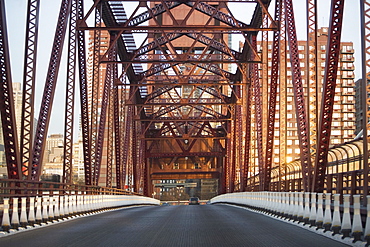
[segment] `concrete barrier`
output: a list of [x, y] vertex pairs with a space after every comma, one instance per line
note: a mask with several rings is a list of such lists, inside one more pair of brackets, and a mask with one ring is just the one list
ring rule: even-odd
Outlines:
[[[226, 203], [244, 206], [252, 210], [288, 220], [294, 220], [294, 222], [308, 224], [316, 227], [316, 230], [322, 229], [322, 232], [331, 231], [333, 236], [339, 234], [342, 239], [347, 238], [351, 238], [353, 242], [366, 241], [365, 245], [370, 247], [370, 196], [367, 196], [367, 215], [361, 215], [360, 195], [346, 195], [334, 194], [333, 196], [329, 193], [278, 192], [239, 192], [220, 195], [215, 197], [210, 200], [210, 204], [221, 203]], [[363, 229], [363, 225], [362, 218], [366, 218], [365, 229]], [[344, 204], [340, 205], [341, 199], [342, 199]], [[352, 205], [349, 203], [353, 201]]]
[[[76, 191], [68, 195], [59, 195], [55, 193], [47, 194], [46, 193], [42, 196], [28, 197], [21, 197], [3, 198], [2, 213], [2, 223], [1, 227], [3, 232], [8, 232], [12, 229], [16, 230], [20, 227], [35, 226], [35, 225], [48, 224], [61, 220], [66, 220], [73, 217], [96, 213], [127, 206], [142, 205], [160, 205], [160, 201], [153, 198], [136, 195], [84, 195]], [[21, 200], [21, 207], [18, 206], [18, 201]], [[29, 202], [29, 207], [26, 206], [27, 199]], [[19, 215], [21, 216], [21, 220], [19, 222]], [[9, 203], [11, 199], [13, 203]]]

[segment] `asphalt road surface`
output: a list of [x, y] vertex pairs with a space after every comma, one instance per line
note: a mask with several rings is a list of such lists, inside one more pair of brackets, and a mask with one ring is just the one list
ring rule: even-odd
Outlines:
[[211, 247], [222, 246], [229, 247], [233, 246], [268, 247], [285, 247], [294, 246], [305, 247], [322, 246], [326, 247], [347, 246], [341, 243], [288, 223], [240, 208], [224, 205], [181, 205], [179, 206], [155, 206], [128, 208], [76, 219], [45, 227], [41, 227], [0, 238], [0, 245], [5, 247], [20, 246], [32, 247], [85, 246], [91, 247], [96, 246], [108, 247], [113, 246], [133, 247], [166, 246], [207, 246]]

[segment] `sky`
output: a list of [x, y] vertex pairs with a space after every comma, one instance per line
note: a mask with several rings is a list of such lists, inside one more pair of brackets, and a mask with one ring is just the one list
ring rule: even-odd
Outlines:
[[[48, 67], [53, 39], [60, 6], [60, 0], [41, 0], [40, 11], [39, 30], [38, 53], [37, 68], [36, 72], [35, 117], [38, 118], [40, 101], [44, 87], [46, 76], [46, 71]], [[13, 82], [22, 82], [23, 72], [24, 47], [27, 0], [5, 0], [11, 64]], [[361, 52], [360, 35], [359, 0], [346, 0], [345, 5], [342, 37], [342, 41], [350, 42], [354, 42], [355, 56], [356, 65], [355, 76], [356, 80], [361, 78]], [[64, 120], [66, 60], [65, 55], [67, 50], [64, 48], [64, 54], [61, 67], [60, 67], [53, 108], [49, 129], [49, 134], [60, 133], [64, 133]], [[298, 40], [305, 40], [306, 34], [306, 24], [305, 1], [301, 0], [293, 0]], [[328, 27], [330, 16], [330, 0], [317, 0], [318, 6], [318, 27]], [[233, 15], [238, 19], [249, 24], [250, 15], [246, 13], [255, 8], [245, 9], [246, 4], [235, 3], [230, 5]], [[238, 40], [233, 39], [233, 49], [238, 50]], [[85, 0], [85, 12], [88, 6], [93, 3], [93, 0]], [[127, 4], [126, 12], [129, 14], [133, 11]], [[76, 124], [75, 136], [79, 127]], [[76, 114], [78, 117], [79, 111], [77, 106]], [[271, 5], [272, 10], [274, 6], [274, 0]], [[135, 44], [140, 44], [140, 41]]]

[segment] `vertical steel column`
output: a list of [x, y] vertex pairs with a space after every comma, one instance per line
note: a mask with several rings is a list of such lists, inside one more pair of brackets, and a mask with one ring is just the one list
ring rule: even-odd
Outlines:
[[[368, 185], [370, 181], [369, 174], [369, 151], [368, 153], [370, 137], [368, 133], [370, 129], [370, 125], [369, 121], [370, 117], [370, 97], [369, 99], [370, 91], [370, 32], [370, 0], [361, 0], [361, 9], [360, 13], [361, 19], [361, 33], [362, 67], [362, 78], [361, 87], [362, 89], [366, 88], [366, 90], [362, 90], [361, 98], [361, 102], [363, 113], [362, 125], [363, 127], [363, 168], [364, 172], [363, 187], [363, 193], [365, 199], [369, 193], [369, 189]], [[368, 203], [364, 199], [365, 204]]]
[[[236, 140], [235, 155], [236, 159], [235, 172], [235, 181], [238, 181], [239, 186], [238, 191], [241, 191], [241, 184], [243, 180], [242, 167], [244, 157], [243, 154], [243, 131], [242, 132], [243, 122], [242, 105], [237, 105], [235, 106], [236, 110]], [[241, 101], [241, 86], [239, 85], [235, 85], [235, 93], [239, 101]], [[236, 175], [238, 171], [239, 176], [236, 176]]]
[[123, 186], [125, 185], [126, 179], [129, 169], [128, 170], [129, 157], [130, 147], [129, 149], [130, 139], [132, 120], [132, 110], [133, 106], [131, 105], [128, 106], [124, 106], [128, 108], [127, 109], [125, 119], [124, 137], [123, 146], [122, 166], [122, 174]]
[[[280, 31], [278, 30], [274, 32], [273, 41], [272, 54], [271, 71], [270, 94], [269, 103], [268, 110], [269, 108], [268, 115], [267, 133], [266, 148], [265, 166], [264, 185], [263, 184], [264, 190], [269, 190], [269, 186], [271, 181], [271, 173], [273, 156], [274, 146], [274, 138], [275, 130], [274, 130], [276, 110], [277, 99], [278, 89], [279, 65], [279, 56], [280, 46], [279, 42], [280, 36]], [[276, 0], [275, 5], [275, 21], [280, 23], [280, 13], [279, 9], [281, 6], [280, 0]]]
[[342, 27], [344, 4], [344, 0], [333, 0], [331, 8], [331, 17], [330, 21], [328, 42], [327, 46], [326, 63], [321, 107], [319, 131], [317, 145], [317, 153], [315, 163], [315, 174], [312, 186], [313, 191], [318, 192], [322, 192], [324, 189], [324, 184], [327, 162], [327, 158], [330, 142], [331, 126], [335, 92], [337, 74], [340, 48], [340, 42]]
[[286, 56], [287, 52], [286, 33], [286, 29], [285, 0], [280, 0], [281, 8], [279, 9], [280, 13], [280, 47], [279, 45], [280, 51], [279, 58], [280, 62], [279, 91], [279, 151], [279, 173], [280, 191], [286, 191], [285, 186], [285, 182], [283, 181], [283, 177], [286, 173], [283, 164], [286, 164], [287, 160], [286, 153], [287, 133], [286, 122], [287, 104], [286, 106], [287, 96], [287, 84], [286, 80], [287, 76], [287, 58]]
[[132, 176], [133, 174], [132, 180], [133, 178], [132, 183], [134, 191], [134, 192], [138, 192], [138, 181], [139, 183], [138, 174], [138, 169], [139, 171], [138, 164], [138, 149], [137, 132], [137, 128], [135, 118], [135, 107], [133, 107], [132, 115], [133, 113], [132, 122], [132, 137], [131, 141], [132, 155]]
[[232, 132], [231, 139], [232, 137], [231, 145], [230, 172], [230, 192], [235, 192], [235, 185], [236, 171], [236, 167], [237, 159], [236, 161], [237, 155], [237, 140], [238, 138], [237, 133], [238, 125], [237, 127], [238, 121], [238, 116], [237, 105], [233, 105], [232, 107], [233, 115], [234, 115], [232, 119]]
[[[260, 189], [261, 191], [265, 190], [264, 185], [265, 176], [266, 172], [264, 169], [265, 168], [264, 164], [263, 145], [262, 136], [263, 138], [263, 131], [262, 127], [263, 122], [262, 111], [261, 86], [259, 76], [258, 64], [256, 63], [252, 65], [253, 67], [252, 71], [253, 75], [253, 86], [254, 90], [255, 108], [255, 115], [257, 138], [258, 160], [259, 173], [260, 185]], [[257, 50], [257, 46], [256, 35], [252, 35], [252, 38], [251, 43], [253, 47], [253, 49]]]
[[28, 166], [29, 166], [32, 147], [34, 118], [34, 95], [36, 67], [37, 53], [38, 34], [39, 12], [39, 0], [28, 0], [26, 27], [25, 49], [23, 81], [22, 102], [21, 130], [20, 137], [20, 147], [22, 167], [22, 173], [24, 178], [27, 178], [28, 174]]
[[307, 97], [309, 100], [308, 112], [309, 116], [310, 130], [310, 143], [311, 155], [313, 158], [316, 154], [317, 139], [318, 117], [318, 95], [319, 91], [318, 84], [318, 68], [317, 45], [317, 7], [317, 0], [307, 0], [307, 37], [306, 62], [306, 66], [308, 69], [306, 74], [307, 92]]
[[[121, 164], [120, 173], [122, 184], [122, 188], [124, 188], [126, 181], [126, 177], [127, 157], [127, 151], [126, 149], [127, 145], [126, 141], [126, 127], [128, 124], [127, 120], [126, 122], [128, 116], [126, 112], [128, 111], [128, 107], [125, 104], [127, 96], [127, 90], [125, 86], [124, 85], [121, 89], [121, 97], [120, 97], [122, 104], [120, 112], [121, 116], [120, 121], [120, 128], [121, 132], [120, 136], [120, 140], [122, 147], [120, 148], [121, 152]], [[125, 84], [126, 80], [126, 76], [124, 75], [123, 74], [123, 79], [124, 79], [123, 83]]]
[[[109, 104], [108, 127], [108, 144], [107, 142], [108, 148], [107, 161], [106, 184], [107, 187], [113, 187], [113, 164], [116, 163], [116, 171], [119, 166], [120, 158], [119, 147], [115, 146], [118, 144], [119, 145], [119, 127], [118, 98], [118, 86], [114, 83], [118, 76], [118, 71], [117, 64], [112, 64], [111, 73], [111, 80], [112, 82], [110, 90], [109, 99]], [[116, 51], [114, 48], [113, 54], [114, 53], [113, 57], [116, 57]], [[117, 182], [116, 187], [118, 188], [117, 184], [118, 182], [118, 176], [116, 175]]]
[[[89, 105], [88, 98], [88, 90], [86, 68], [87, 68], [86, 63], [85, 37], [84, 31], [79, 29], [77, 32], [78, 58], [79, 75], [80, 95], [81, 118], [82, 132], [83, 151], [84, 159], [85, 183], [87, 185], [92, 185], [92, 170], [90, 142], [90, 138], [89, 131], [90, 131], [89, 124], [89, 114], [88, 109]], [[79, 20], [83, 19], [84, 13], [83, 4], [83, 0], [78, 0], [77, 11], [77, 19]]]
[[[245, 191], [246, 186], [247, 188], [247, 183], [249, 176], [248, 177], [250, 166], [251, 145], [251, 116], [252, 110], [251, 112], [252, 98], [253, 88], [249, 82], [245, 87], [246, 95], [246, 121], [245, 138], [245, 142], [244, 163], [244, 169], [243, 176], [244, 180], [243, 185], [243, 191]], [[247, 82], [247, 78], [245, 78], [244, 82], [246, 83]]]
[[[227, 125], [226, 129], [228, 133], [227, 134], [228, 137], [226, 141], [226, 152], [227, 154], [225, 160], [225, 191], [226, 193], [230, 193], [231, 191], [231, 169], [232, 164], [231, 160], [232, 152], [232, 142], [233, 134], [232, 136], [233, 130], [232, 132], [233, 127], [232, 125], [232, 121], [233, 120], [231, 120], [226, 123]], [[232, 119], [234, 113], [231, 108], [230, 110], [229, 108], [231, 119]]]
[[[113, 168], [114, 146], [114, 128], [115, 123], [114, 121], [116, 117], [114, 115], [114, 88], [113, 86], [110, 90], [109, 96], [108, 111], [108, 117], [107, 115], [108, 122], [108, 126], [106, 130], [106, 135], [104, 137], [108, 139], [107, 144], [107, 159], [106, 178], [106, 187], [112, 187], [113, 178], [112, 173]], [[114, 72], [115, 68], [112, 68], [112, 78], [110, 79], [114, 79]], [[118, 65], [114, 64], [112, 66], [116, 67]]]
[[73, 132], [74, 110], [75, 76], [76, 66], [76, 32], [77, 10], [77, 0], [72, 0], [71, 7], [69, 29], [68, 59], [67, 70], [66, 93], [65, 123], [64, 138], [64, 151], [63, 174], [63, 183], [72, 183], [72, 173], [73, 137]]
[[50, 118], [54, 95], [61, 58], [68, 19], [70, 11], [71, 0], [62, 0], [59, 16], [53, 44], [44, 90], [42, 98], [34, 142], [33, 149], [31, 166], [29, 166], [29, 180], [39, 180], [43, 155], [45, 147], [46, 138], [49, 125]]
[[[112, 63], [108, 63], [106, 67], [106, 72], [101, 106], [100, 117], [96, 144], [95, 157], [94, 172], [93, 181], [94, 185], [98, 185], [99, 181], [101, 165], [102, 160], [103, 148], [103, 143], [105, 131], [106, 121], [107, 117], [108, 103], [113, 85], [113, 81], [112, 74], [114, 65]], [[110, 61], [115, 60], [116, 55], [114, 49], [109, 50], [108, 59]], [[112, 34], [110, 37], [110, 43], [114, 42], [115, 37]]]
[[[120, 107], [124, 107], [119, 101], [119, 96], [118, 87], [115, 83], [113, 89], [113, 94], [114, 94], [113, 98], [114, 102], [113, 101], [114, 107], [114, 134], [115, 150], [115, 154], [116, 176], [116, 185], [118, 189], [122, 189], [123, 187], [122, 175], [121, 144], [121, 134], [124, 134], [121, 130], [120, 119]], [[114, 76], [115, 79], [117, 76], [115, 71]]]
[[[260, 73], [261, 77], [261, 97], [262, 117], [263, 115], [262, 124], [262, 130], [267, 130], [268, 126], [268, 118], [267, 118], [269, 109], [268, 106], [268, 94], [269, 96], [268, 87], [269, 74], [268, 76], [269, 65], [268, 56], [269, 52], [269, 48], [268, 44], [269, 40], [268, 35], [268, 31], [264, 30], [263, 32], [262, 30], [262, 60]], [[264, 9], [262, 9], [263, 13], [262, 12], [263, 19], [262, 24], [263, 28], [269, 28], [269, 24], [268, 20], [269, 20], [267, 13], [265, 13]], [[262, 143], [266, 143], [267, 134], [263, 133], [262, 138]], [[263, 155], [266, 152], [265, 148], [266, 148], [263, 144], [262, 147], [262, 151]]]
[[145, 141], [142, 137], [141, 139], [143, 132], [144, 128], [143, 123], [139, 122], [138, 123], [140, 127], [138, 132], [139, 138], [138, 160], [139, 166], [139, 187], [138, 192], [143, 193], [145, 181], [143, 181], [147, 178], [144, 176], [144, 172], [145, 166], [144, 164], [145, 160]]
[[4, 1], [0, 1], [0, 68], [1, 72], [0, 101], [0, 106], [1, 120], [3, 132], [3, 137], [8, 175], [8, 179], [21, 179], [22, 174], [20, 160], [17, 137], [14, 103], [12, 85], [11, 69], [10, 64], [8, 42], [6, 18]]
[[92, 94], [90, 105], [91, 123], [90, 122], [91, 129], [89, 130], [90, 136], [91, 159], [92, 168], [91, 169], [91, 176], [94, 177], [96, 157], [96, 145], [98, 130], [98, 118], [99, 98], [100, 82], [100, 78], [101, 74], [100, 69], [101, 44], [101, 35], [102, 31], [98, 28], [102, 26], [102, 22], [100, 14], [102, 4], [97, 4], [95, 11], [95, 27], [98, 29], [94, 29], [93, 34], [94, 32], [94, 41], [92, 59], [93, 59], [92, 70], [93, 75], [92, 76], [92, 90], [91, 94]]
[[302, 79], [300, 65], [296, 32], [296, 28], [295, 24], [292, 0], [285, 0], [286, 19], [287, 23], [288, 40], [290, 53], [290, 59], [292, 71], [293, 84], [296, 115], [298, 130], [298, 134], [300, 145], [300, 152], [302, 168], [302, 172], [304, 187], [303, 185], [305, 191], [310, 191], [312, 172], [310, 152], [309, 137], [309, 128], [306, 113], [306, 108], [304, 98], [304, 91], [302, 83]]
[[143, 144], [144, 156], [144, 161], [143, 176], [144, 180], [143, 191], [143, 195], [146, 196], [151, 197], [152, 195], [153, 189], [152, 189], [150, 184], [149, 183], [150, 179], [149, 174], [149, 160], [146, 156], [147, 152], [146, 153], [147, 148], [147, 144], [145, 140]]

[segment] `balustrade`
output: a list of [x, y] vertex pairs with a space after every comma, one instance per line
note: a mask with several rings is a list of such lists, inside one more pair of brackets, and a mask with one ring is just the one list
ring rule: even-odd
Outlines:
[[132, 205], [160, 205], [159, 200], [143, 196], [139, 194], [127, 191], [101, 187], [85, 186], [55, 183], [23, 181], [15, 183], [15, 180], [0, 180], [2, 187], [2, 192], [0, 198], [0, 208], [1, 230], [4, 232], [16, 231], [37, 226], [46, 225], [57, 222], [74, 218], [78, 216], [86, 216], [114, 209]]
[[[269, 192], [264, 191], [260, 192], [244, 192], [225, 194], [217, 196], [211, 199], [211, 203], [227, 203], [245, 206], [249, 209], [275, 217], [287, 220], [303, 226], [315, 229], [321, 233], [334, 236], [338, 234], [343, 239], [351, 238], [352, 242], [357, 242], [366, 241], [366, 246], [370, 246], [370, 196], [362, 197], [362, 195], [354, 195], [346, 194], [346, 195], [326, 193], [296, 192]], [[367, 208], [361, 206], [361, 199], [363, 204], [367, 204]]]

